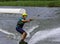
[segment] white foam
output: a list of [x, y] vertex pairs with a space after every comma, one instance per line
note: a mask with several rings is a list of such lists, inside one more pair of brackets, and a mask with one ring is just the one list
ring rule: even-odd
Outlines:
[[37, 26], [32, 26], [32, 28], [30, 28], [28, 32], [30, 33], [35, 29], [39, 27], [39, 25], [35, 25]]
[[[56, 28], [54, 29], [41, 31], [36, 32], [32, 37], [29, 42], [29, 44], [32, 43], [30, 44], [34, 44], [38, 42], [39, 41], [43, 40], [47, 38], [53, 38], [51, 37], [55, 38], [54, 37], [56, 38], [52, 40], [56, 41], [54, 40], [58, 39], [54, 36], [60, 35], [60, 28]], [[60, 36], [59, 39], [57, 41], [60, 39]]]
[[28, 33], [27, 37], [30, 37], [30, 33], [35, 29], [39, 27], [39, 25], [35, 25], [37, 26], [32, 26], [29, 30], [28, 28], [27, 35]]
[[0, 13], [20, 13], [21, 14], [26, 12], [26, 10], [22, 8], [16, 9], [18, 8], [0, 8]]
[[0, 32], [2, 32], [9, 35], [16, 35], [14, 34], [9, 32], [2, 29], [0, 29]]

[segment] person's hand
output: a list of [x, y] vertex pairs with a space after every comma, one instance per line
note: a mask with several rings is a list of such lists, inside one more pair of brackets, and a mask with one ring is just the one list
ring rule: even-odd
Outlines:
[[31, 21], [34, 19], [29, 19]]
[[32, 21], [34, 19], [29, 19], [28, 22]]

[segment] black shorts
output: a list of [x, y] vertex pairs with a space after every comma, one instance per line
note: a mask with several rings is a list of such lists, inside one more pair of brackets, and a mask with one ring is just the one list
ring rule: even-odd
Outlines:
[[19, 33], [23, 34], [25, 31], [20, 27], [16, 27], [16, 29]]

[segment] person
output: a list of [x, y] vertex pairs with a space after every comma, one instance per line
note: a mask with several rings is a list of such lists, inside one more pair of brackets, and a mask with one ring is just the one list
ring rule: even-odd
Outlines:
[[23, 29], [24, 24], [28, 22], [32, 21], [32, 19], [26, 20], [26, 19], [28, 15], [25, 13], [23, 13], [21, 18], [20, 16], [18, 23], [17, 21], [17, 23], [16, 30], [20, 33], [22, 34], [22, 37], [21, 41], [24, 41], [27, 35], [27, 34]]

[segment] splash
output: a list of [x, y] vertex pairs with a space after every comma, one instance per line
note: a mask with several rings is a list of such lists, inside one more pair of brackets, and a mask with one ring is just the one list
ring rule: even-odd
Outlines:
[[27, 35], [28, 33], [27, 37], [30, 37], [30, 33], [35, 29], [39, 27], [39, 25], [35, 25], [37, 26], [32, 26], [31, 28], [27, 30]]
[[[32, 43], [30, 44], [34, 44], [38, 42], [39, 41], [43, 40], [47, 38], [54, 38], [55, 37], [55, 39], [53, 39], [54, 41], [58, 38], [56, 38], [57, 35], [60, 35], [60, 28], [55, 28], [53, 29], [41, 31], [36, 32], [32, 37], [29, 42], [29, 44]], [[59, 38], [60, 38], [60, 37], [59, 36]]]

